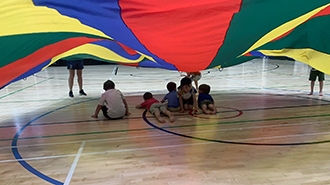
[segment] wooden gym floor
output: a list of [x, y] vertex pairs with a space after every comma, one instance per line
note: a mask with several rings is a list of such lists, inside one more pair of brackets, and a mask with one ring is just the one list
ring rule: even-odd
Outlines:
[[[178, 72], [159, 69], [149, 69], [120, 66], [116, 76], [112, 72], [115, 65], [104, 65], [86, 66], [83, 72], [85, 92], [89, 95], [85, 97], [79, 96], [76, 81], [74, 87], [75, 98], [69, 98], [67, 82], [68, 72], [65, 66], [54, 66], [26, 79], [12, 84], [0, 91], [0, 185], [62, 184], [83, 185], [119, 184], [168, 185], [256, 184], [300, 184], [309, 185], [330, 184], [330, 96], [327, 74], [324, 89], [324, 96], [319, 96], [317, 81], [314, 95], [308, 96], [310, 87], [308, 79], [309, 67], [301, 62], [264, 59], [256, 59], [249, 62], [219, 71], [215, 69], [203, 71], [203, 76], [199, 83], [207, 83], [212, 87], [211, 94], [215, 100], [219, 112], [215, 115], [201, 114], [197, 116], [175, 113], [175, 122], [158, 123], [151, 114], [133, 107], [142, 102], [142, 94], [147, 91], [152, 92], [159, 101], [166, 93], [166, 85], [170, 80], [179, 83], [181, 78]], [[103, 82], [110, 78], [116, 83], [116, 88], [123, 92], [129, 105], [131, 115], [121, 120], [107, 120], [99, 113], [99, 119], [91, 118], [101, 94]]]

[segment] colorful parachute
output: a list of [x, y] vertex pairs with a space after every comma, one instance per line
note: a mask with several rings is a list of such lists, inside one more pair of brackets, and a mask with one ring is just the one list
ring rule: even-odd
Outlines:
[[258, 56], [286, 56], [305, 63], [330, 74], [330, 31], [330, 0], [193, 0], [25, 0], [2, 0], [0, 6], [0, 88], [13, 82], [27, 77], [45, 68], [60, 59], [92, 58], [97, 60], [128, 65], [146, 67], [153, 67], [190, 72], [219, 67], [227, 67], [239, 64]]

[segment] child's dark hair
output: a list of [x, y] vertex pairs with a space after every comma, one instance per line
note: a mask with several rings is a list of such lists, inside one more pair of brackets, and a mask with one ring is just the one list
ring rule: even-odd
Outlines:
[[211, 89], [209, 85], [205, 84], [201, 84], [199, 87], [199, 90], [203, 93], [205, 94], [209, 94], [210, 90]]
[[191, 78], [185, 77], [181, 79], [179, 88], [180, 88], [185, 85], [190, 85], [192, 82]]
[[146, 92], [146, 94], [145, 92], [143, 96], [144, 100], [145, 100], [153, 98], [153, 97], [152, 93], [148, 92]]
[[176, 89], [176, 84], [173, 82], [169, 82], [167, 85], [167, 89], [170, 93], [171, 92]]
[[108, 79], [105, 83], [104, 81], [103, 88], [105, 91], [110, 89], [114, 89], [115, 85], [113, 81], [109, 80]]

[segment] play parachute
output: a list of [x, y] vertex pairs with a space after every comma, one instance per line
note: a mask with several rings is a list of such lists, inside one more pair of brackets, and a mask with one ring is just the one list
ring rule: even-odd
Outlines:
[[245, 62], [255, 57], [266, 56], [285, 56], [308, 64], [330, 75], [330, 23], [330, 0], [191, 0], [2, 0], [0, 6], [0, 88], [38, 72], [60, 59], [70, 60], [88, 58], [113, 63], [135, 66], [161, 68], [188, 72], [205, 70], [211, 68], [228, 67]]

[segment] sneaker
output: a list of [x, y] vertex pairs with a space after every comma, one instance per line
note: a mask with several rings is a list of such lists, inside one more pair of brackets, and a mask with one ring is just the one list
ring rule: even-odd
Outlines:
[[72, 91], [69, 91], [69, 97], [73, 98], [74, 96]]
[[82, 97], [83, 94], [83, 96], [87, 96], [87, 95], [84, 91], [83, 89], [79, 91], [79, 93]]

